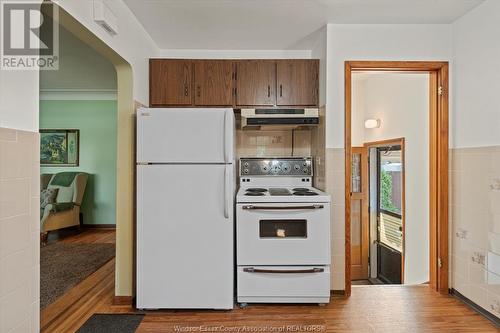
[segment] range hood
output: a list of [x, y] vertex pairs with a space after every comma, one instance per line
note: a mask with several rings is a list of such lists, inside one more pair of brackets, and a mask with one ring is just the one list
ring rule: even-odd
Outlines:
[[282, 128], [293, 128], [305, 126], [314, 126], [319, 124], [319, 110], [316, 108], [287, 109], [269, 108], [263, 109], [241, 109], [241, 128], [265, 127], [269, 127], [273, 129]]

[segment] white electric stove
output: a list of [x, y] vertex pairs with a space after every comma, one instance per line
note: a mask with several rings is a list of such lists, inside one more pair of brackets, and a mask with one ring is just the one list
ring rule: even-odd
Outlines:
[[312, 186], [313, 167], [311, 158], [289, 157], [291, 158], [240, 158], [240, 187], [236, 199], [237, 269], [237, 299], [240, 304], [253, 303], [328, 303], [330, 299], [330, 196]]

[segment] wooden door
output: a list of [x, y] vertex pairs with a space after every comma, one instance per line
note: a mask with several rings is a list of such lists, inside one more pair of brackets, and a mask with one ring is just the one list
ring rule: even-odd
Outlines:
[[361, 280], [369, 278], [369, 224], [368, 193], [369, 189], [367, 148], [363, 147], [352, 147], [351, 198], [351, 280]]
[[236, 74], [237, 78], [236, 83], [236, 106], [272, 106], [276, 104], [276, 62], [273, 60], [244, 60], [236, 62]]
[[192, 85], [192, 62], [188, 60], [150, 59], [150, 106], [188, 106], [193, 104]]
[[195, 105], [200, 106], [233, 106], [233, 61], [227, 60], [197, 60], [194, 62], [195, 72]]
[[318, 106], [318, 83], [319, 61], [314, 59], [304, 60], [281, 60], [277, 61], [277, 106]]

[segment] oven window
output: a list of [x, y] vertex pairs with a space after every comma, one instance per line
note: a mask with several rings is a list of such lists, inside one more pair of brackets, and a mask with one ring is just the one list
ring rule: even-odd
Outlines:
[[259, 223], [260, 227], [259, 234], [260, 238], [307, 238], [307, 220], [303, 219], [292, 220], [289, 219], [285, 220], [260, 220]]

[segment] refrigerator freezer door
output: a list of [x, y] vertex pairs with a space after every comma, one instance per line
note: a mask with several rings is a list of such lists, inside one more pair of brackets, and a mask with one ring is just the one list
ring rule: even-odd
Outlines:
[[232, 109], [200, 109], [186, 108], [182, 109], [156, 108], [143, 108], [137, 112], [137, 162], [142, 163], [232, 163], [234, 159], [234, 115]]
[[233, 188], [233, 168], [229, 165], [137, 165], [137, 307], [146, 309], [157, 308], [200, 308], [231, 309], [233, 305], [234, 258], [233, 254], [234, 216], [233, 210], [234, 192], [228, 193], [226, 191]]

